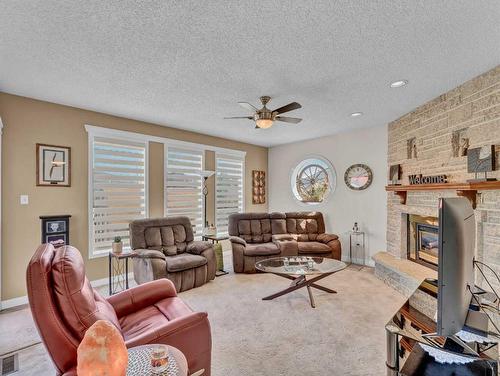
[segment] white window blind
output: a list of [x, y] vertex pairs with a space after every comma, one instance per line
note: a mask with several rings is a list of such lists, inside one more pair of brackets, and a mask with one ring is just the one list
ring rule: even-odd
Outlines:
[[92, 196], [92, 210], [90, 214], [92, 219], [90, 233], [91, 257], [107, 253], [111, 248], [111, 244], [116, 236], [121, 236], [125, 248], [130, 247], [129, 238], [129, 222], [135, 219], [145, 218], [147, 214], [147, 172], [147, 146], [145, 142], [136, 142], [100, 137], [94, 137], [91, 141], [92, 155], [92, 168], [90, 181]]
[[215, 199], [216, 205], [216, 224], [218, 233], [223, 234], [227, 234], [228, 230], [228, 217], [230, 214], [243, 212], [244, 189], [243, 185], [244, 163], [244, 156], [225, 155], [216, 153], [216, 195]]
[[166, 182], [165, 198], [166, 206], [166, 215], [173, 216], [189, 216], [195, 237], [201, 236], [203, 228], [203, 204], [202, 185], [203, 185], [201, 173], [203, 169], [203, 158], [204, 152], [201, 150], [191, 150], [172, 147], [168, 146], [166, 154], [166, 172], [165, 176]]

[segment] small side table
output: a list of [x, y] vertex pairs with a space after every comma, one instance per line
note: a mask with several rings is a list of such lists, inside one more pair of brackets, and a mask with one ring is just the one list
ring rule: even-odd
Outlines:
[[[135, 347], [128, 349], [128, 359], [127, 376], [148, 375], [152, 374], [151, 371], [151, 353], [156, 345], [144, 345]], [[166, 370], [160, 374], [154, 374], [158, 376], [188, 376], [188, 367], [187, 360], [183, 353], [178, 349], [172, 346], [167, 345], [169, 352], [169, 362], [167, 370]]]
[[[211, 241], [213, 244], [217, 244], [222, 241], [225, 240], [229, 239], [229, 236], [225, 235], [219, 235], [215, 234], [217, 235], [202, 235], [202, 240], [205, 241]], [[216, 249], [216, 258], [218, 262], [217, 263], [219, 266], [219, 259], [220, 261], [220, 266], [218, 270], [216, 272], [216, 276], [221, 276], [226, 275], [229, 273], [223, 269], [223, 258], [222, 251], [221, 249], [219, 253]]]
[[350, 239], [349, 260], [351, 264], [357, 264], [353, 262], [353, 253], [356, 255], [362, 254], [362, 264], [358, 264], [364, 266], [365, 266], [365, 233], [361, 231], [350, 231]]
[[118, 254], [111, 252], [110, 251], [108, 257], [109, 261], [108, 266], [109, 288], [109, 294], [110, 296], [118, 292], [125, 290], [129, 288], [128, 277], [128, 259], [137, 256], [136, 252], [132, 251], [123, 251], [122, 253]]

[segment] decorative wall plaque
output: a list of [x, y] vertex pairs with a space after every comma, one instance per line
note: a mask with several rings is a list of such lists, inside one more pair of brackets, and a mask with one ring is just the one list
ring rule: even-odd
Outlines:
[[265, 204], [266, 200], [265, 191], [265, 171], [253, 170], [252, 173], [252, 200], [253, 204]]
[[36, 186], [65, 186], [69, 187], [71, 184], [70, 173], [71, 175], [71, 151], [70, 147], [40, 144], [36, 144]]
[[444, 175], [428, 176], [424, 176], [421, 174], [417, 175], [409, 175], [409, 181], [410, 185], [427, 184], [442, 184], [447, 183], [447, 176], [443, 174]]
[[451, 139], [452, 147], [452, 157], [459, 157], [466, 156], [469, 146], [469, 138], [465, 136], [467, 136], [467, 128], [457, 130], [452, 133], [452, 141]]

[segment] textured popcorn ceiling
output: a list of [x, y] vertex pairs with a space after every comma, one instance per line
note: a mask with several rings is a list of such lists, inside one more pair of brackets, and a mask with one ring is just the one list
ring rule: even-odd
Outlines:
[[[14, 1], [0, 0], [0, 91], [16, 94], [267, 146], [296, 141], [363, 127], [383, 125], [421, 104], [500, 63], [500, 4], [499, 0], [355, 1], [351, 0], [181, 1]], [[249, 120], [222, 120], [224, 116], [247, 115], [235, 102], [246, 101], [256, 104], [259, 96], [265, 94], [274, 97], [269, 107], [275, 108], [295, 99], [305, 108], [288, 114], [305, 119], [300, 125], [277, 124], [268, 130], [255, 130]], [[410, 80], [410, 86], [396, 90], [387, 87], [390, 82], [401, 78]], [[362, 110], [364, 117], [350, 118], [349, 113]]]

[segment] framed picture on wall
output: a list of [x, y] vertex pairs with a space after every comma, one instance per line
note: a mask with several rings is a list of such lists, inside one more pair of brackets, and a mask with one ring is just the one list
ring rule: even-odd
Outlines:
[[36, 144], [36, 186], [64, 186], [69, 187], [71, 184], [71, 148], [69, 147], [51, 145], [41, 144]]

